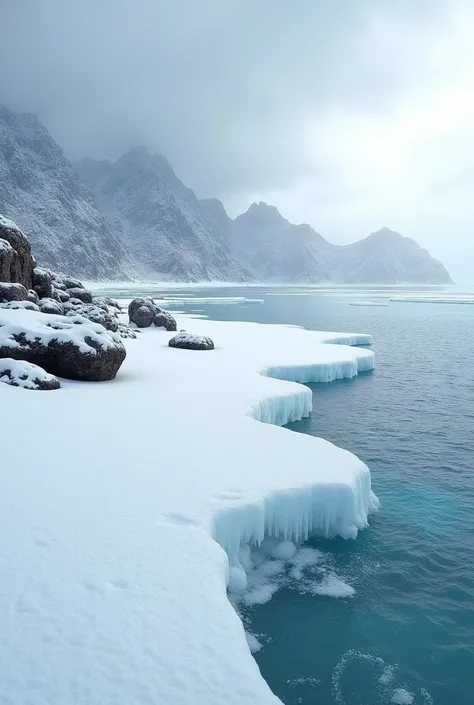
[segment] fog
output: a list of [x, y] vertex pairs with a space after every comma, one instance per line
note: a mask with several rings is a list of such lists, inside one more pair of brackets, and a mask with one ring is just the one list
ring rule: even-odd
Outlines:
[[220, 197], [233, 217], [256, 199], [274, 203], [291, 222], [307, 222], [333, 242], [346, 244], [386, 225], [414, 238], [447, 266], [456, 281], [474, 281], [470, 268], [474, 257], [473, 227], [474, 135], [474, 11], [466, 0], [339, 0], [335, 2], [272, 0], [89, 0], [0, 0], [2, 23], [0, 50], [0, 101], [12, 108], [36, 112], [71, 159], [89, 156], [114, 159], [133, 146], [141, 144], [166, 155], [182, 180], [199, 195]]

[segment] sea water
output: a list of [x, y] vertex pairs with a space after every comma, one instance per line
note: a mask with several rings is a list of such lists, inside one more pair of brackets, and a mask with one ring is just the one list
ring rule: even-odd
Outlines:
[[[218, 307], [208, 302], [181, 302], [179, 308], [212, 318], [298, 324], [313, 329], [365, 332], [373, 334], [377, 369], [356, 378], [313, 387], [314, 411], [309, 419], [290, 425], [290, 430], [322, 437], [354, 452], [371, 467], [374, 490], [382, 502], [380, 511], [356, 540], [313, 541], [306, 546], [320, 552], [318, 560], [308, 565], [298, 579], [285, 579], [269, 601], [246, 608], [244, 618], [253, 640], [262, 646], [255, 656], [262, 673], [275, 693], [288, 705], [300, 703], [307, 705], [371, 705], [398, 704], [471, 705], [474, 695], [474, 306], [391, 302], [390, 296], [449, 295], [449, 290], [404, 288], [292, 288], [242, 287], [234, 289], [187, 289], [179, 292], [179, 297], [245, 297], [264, 300], [261, 306], [248, 303]], [[368, 301], [388, 306], [349, 305]]]

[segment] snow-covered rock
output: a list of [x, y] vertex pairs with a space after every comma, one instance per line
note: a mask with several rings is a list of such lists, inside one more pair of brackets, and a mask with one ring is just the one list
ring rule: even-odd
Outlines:
[[252, 276], [232, 254], [228, 236], [219, 223], [199, 201], [191, 189], [187, 188], [176, 176], [171, 166], [162, 155], [152, 155], [143, 147], [130, 150], [115, 163], [85, 159], [77, 167], [84, 181], [94, 192], [100, 207], [114, 227], [117, 237], [121, 237], [136, 259], [143, 267], [143, 274], [149, 278], [182, 281], [204, 281], [215, 280], [239, 282], [252, 280]]
[[[34, 252], [42, 266], [89, 279], [125, 279], [136, 272], [136, 267], [130, 259], [122, 243], [112, 232], [105, 217], [99, 210], [92, 193], [84, 184], [57, 144], [35, 115], [15, 112], [0, 105], [0, 211], [15, 221], [28, 235]], [[19, 279], [27, 288], [31, 288], [31, 282]], [[4, 237], [0, 229], [0, 238]]]
[[0, 358], [9, 357], [34, 363], [51, 373], [64, 378], [94, 381], [101, 381], [113, 379], [125, 358], [126, 352], [120, 337], [101, 326], [79, 316], [68, 317], [28, 311], [0, 309]]
[[0, 302], [17, 301], [24, 301], [28, 300], [28, 292], [26, 288], [21, 284], [17, 283], [10, 283], [0, 282]]
[[45, 269], [41, 267], [35, 267], [33, 271], [33, 289], [37, 294], [40, 299], [45, 298], [52, 298], [53, 288], [52, 277], [50, 272]]
[[194, 334], [184, 331], [169, 339], [169, 346], [173, 348], [179, 348], [191, 350], [214, 350], [214, 342], [210, 337]]
[[139, 328], [146, 328], [151, 326], [153, 322], [155, 315], [155, 307], [149, 305], [143, 304], [139, 306], [134, 308], [130, 317], [130, 322], [135, 324]]
[[[0, 215], [0, 281], [22, 283], [27, 289], [32, 287], [32, 272], [34, 264], [30, 244], [26, 237], [14, 222], [4, 216]], [[0, 158], [0, 211], [2, 210], [1, 205], [1, 196], [4, 185], [1, 179], [1, 173], [2, 167]]]
[[16, 301], [18, 300], [10, 301], [4, 303], [0, 303], [0, 308], [12, 310], [28, 310], [40, 312], [40, 308], [37, 304], [32, 301], [28, 299], [29, 300], [24, 300]]
[[72, 288], [67, 288], [67, 292], [71, 298], [79, 299], [82, 302], [87, 304], [92, 303], [92, 293], [84, 288], [78, 287], [74, 287]]
[[64, 307], [62, 303], [52, 298], [46, 297], [41, 299], [37, 302], [41, 312], [45, 314], [62, 315], [64, 314]]
[[163, 328], [168, 331], [177, 331], [177, 323], [175, 318], [168, 312], [158, 307], [154, 317], [153, 322], [155, 326]]
[[119, 326], [119, 320], [116, 313], [113, 309], [109, 309], [105, 304], [99, 304], [73, 303], [77, 300], [72, 299], [64, 304], [64, 313], [68, 316], [76, 316], [78, 315], [101, 325], [108, 330], [116, 332]]
[[2, 358], [0, 361], [0, 381], [14, 387], [20, 387], [32, 390], [52, 390], [59, 389], [61, 385], [59, 381], [55, 376], [48, 373], [40, 367], [34, 364], [20, 360], [8, 358]]

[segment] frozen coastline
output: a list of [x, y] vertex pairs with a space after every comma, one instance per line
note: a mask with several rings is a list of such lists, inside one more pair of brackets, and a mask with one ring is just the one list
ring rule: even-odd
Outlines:
[[0, 557], [3, 575], [0, 608], [1, 700], [18, 705], [31, 696], [32, 702], [59, 705], [110, 705], [119, 703], [221, 705], [280, 703], [265, 684], [249, 651], [242, 624], [226, 596], [227, 577], [242, 543], [261, 541], [266, 534], [299, 541], [311, 535], [354, 537], [376, 507], [367, 467], [353, 455], [325, 441], [277, 427], [311, 413], [312, 391], [296, 382], [327, 382], [373, 368], [373, 353], [343, 344], [368, 343], [369, 337], [305, 331], [294, 327], [192, 320], [178, 316], [178, 327], [213, 337], [217, 348], [210, 353], [171, 349], [166, 345], [171, 334], [148, 328], [135, 340], [126, 341], [128, 356], [114, 383], [68, 383], [55, 393], [35, 393], [0, 385], [0, 424], [4, 435]]

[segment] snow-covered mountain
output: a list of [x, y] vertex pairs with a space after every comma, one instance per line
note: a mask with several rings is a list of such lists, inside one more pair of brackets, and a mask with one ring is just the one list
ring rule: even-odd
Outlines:
[[132, 149], [115, 162], [84, 159], [77, 167], [85, 183], [94, 191], [100, 207], [107, 216], [117, 236], [121, 238], [134, 257], [144, 268], [146, 274], [165, 280], [188, 281], [210, 281], [215, 280], [239, 282], [252, 281], [252, 274], [232, 255], [229, 231], [219, 221], [219, 214], [213, 212], [209, 204], [203, 205], [196, 197], [193, 191], [185, 186], [177, 177], [167, 160], [159, 154], [151, 154], [143, 147]]
[[260, 281], [274, 281], [298, 283], [317, 283], [327, 281], [338, 283], [377, 283], [381, 284], [416, 283], [437, 284], [452, 283], [449, 274], [443, 265], [411, 239], [385, 228], [368, 236], [364, 239], [346, 246], [338, 246], [330, 243], [308, 225], [293, 225], [283, 217], [275, 207], [261, 202], [252, 204], [247, 212], [237, 217], [229, 226], [235, 251]]
[[339, 283], [372, 283], [391, 284], [406, 283], [447, 284], [452, 283], [449, 273], [441, 263], [432, 257], [427, 250], [421, 247], [414, 240], [384, 227], [364, 239], [345, 246], [339, 247], [333, 245], [324, 253], [330, 269], [333, 281]]
[[233, 245], [237, 254], [253, 273], [259, 281], [272, 281], [290, 283], [317, 283], [330, 280], [331, 277], [321, 252], [321, 241], [325, 243], [324, 239], [308, 225], [294, 225], [281, 216], [276, 207], [261, 202], [252, 204], [246, 212], [235, 219], [231, 226]]
[[99, 211], [93, 194], [82, 182], [77, 173], [46, 129], [34, 114], [16, 113], [0, 105], [0, 211], [16, 222], [28, 236], [34, 253], [41, 265], [87, 279], [125, 279], [134, 274], [134, 267], [122, 243], [112, 232], [103, 214]]

